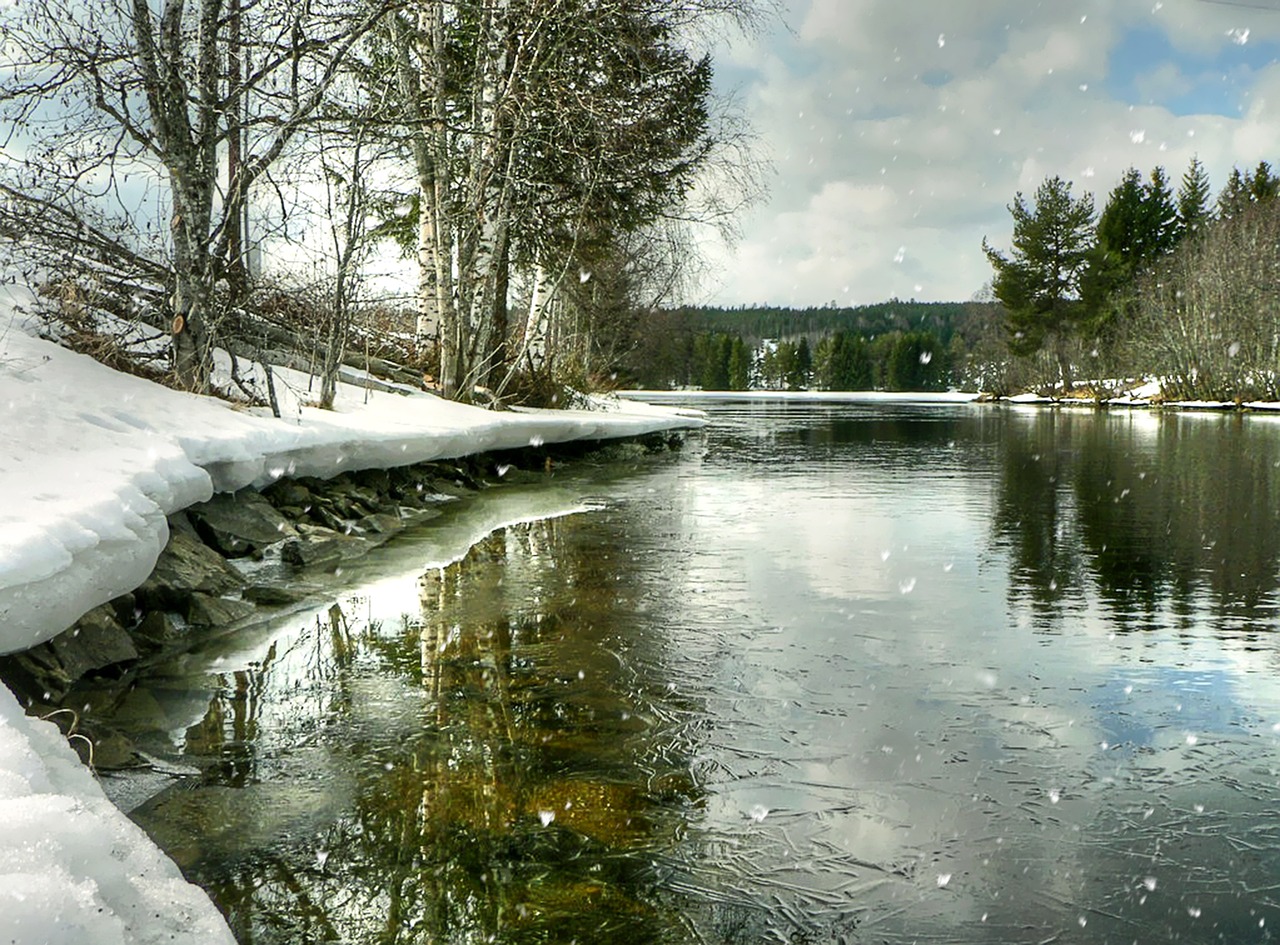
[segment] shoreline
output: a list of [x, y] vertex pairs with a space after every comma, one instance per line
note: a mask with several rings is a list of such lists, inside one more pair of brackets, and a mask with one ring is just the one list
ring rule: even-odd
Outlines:
[[929, 392], [843, 391], [684, 391], [620, 390], [615, 393], [621, 399], [635, 402], [666, 403], [698, 401], [729, 403], [767, 402], [944, 405], [968, 404], [1108, 409], [1112, 407], [1158, 411], [1163, 410], [1271, 414], [1280, 413], [1280, 401], [1159, 401], [1148, 398], [1120, 396], [1100, 399], [1089, 397], [1058, 397], [1029, 393], [997, 397], [989, 394], [957, 391]]
[[[0, 510], [0, 653], [20, 652], [58, 636], [85, 614], [137, 589], [148, 579], [171, 536], [168, 517], [215, 496], [299, 476], [327, 479], [358, 469], [386, 469], [468, 456], [583, 441], [611, 441], [705, 425], [699, 413], [595, 397], [591, 410], [493, 412], [420, 393], [374, 392], [342, 385], [334, 412], [302, 405], [286, 419], [153, 384], [24, 333], [16, 320], [0, 333], [0, 416], [4, 416], [7, 449], [0, 454], [0, 487], [8, 500]], [[0, 940], [65, 945], [99, 942], [234, 945], [228, 927], [203, 890], [187, 882], [170, 859], [110, 801], [53, 720], [28, 716], [6, 685], [0, 693], [0, 846], [7, 858], [0, 870]]]

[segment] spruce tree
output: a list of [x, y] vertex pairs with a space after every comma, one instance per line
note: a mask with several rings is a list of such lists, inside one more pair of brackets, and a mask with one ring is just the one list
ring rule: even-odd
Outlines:
[[795, 356], [787, 381], [789, 389], [798, 390], [807, 389], [812, 368], [812, 357], [807, 337], [803, 335], [795, 347]]
[[1263, 203], [1274, 199], [1280, 192], [1280, 178], [1273, 174], [1269, 163], [1264, 160], [1259, 162], [1253, 173], [1246, 178], [1247, 188], [1251, 202], [1256, 203]]
[[1251, 201], [1250, 188], [1244, 176], [1238, 167], [1233, 167], [1226, 184], [1218, 197], [1218, 216], [1223, 219], [1230, 219], [1237, 216], [1247, 208]]
[[1080, 282], [1085, 311], [1081, 332], [1090, 338], [1107, 337], [1118, 319], [1125, 317], [1132, 307], [1132, 289], [1135, 278], [1158, 258], [1172, 251], [1177, 239], [1178, 213], [1164, 169], [1156, 166], [1145, 184], [1136, 168], [1129, 168], [1109, 197], [1098, 219], [1096, 244], [1090, 255], [1088, 268]]
[[1197, 157], [1193, 156], [1187, 170], [1183, 175], [1177, 198], [1178, 239], [1196, 235], [1203, 230], [1212, 217], [1210, 180], [1206, 170]]
[[750, 357], [742, 338], [740, 335], [734, 335], [732, 342], [728, 364], [728, 386], [730, 390], [743, 391], [750, 389]]
[[1164, 167], [1157, 166], [1152, 169], [1148, 182], [1143, 186], [1140, 241], [1138, 263], [1147, 264], [1172, 251], [1177, 242], [1178, 232], [1178, 210]]

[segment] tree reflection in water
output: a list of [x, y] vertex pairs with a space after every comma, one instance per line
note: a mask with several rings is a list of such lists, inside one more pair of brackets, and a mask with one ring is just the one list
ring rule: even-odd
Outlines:
[[1208, 611], [1218, 627], [1251, 630], [1272, 620], [1280, 578], [1280, 440], [1264, 418], [1122, 413], [1117, 417], [1070, 409], [1027, 415], [1010, 424], [1003, 444], [995, 518], [996, 543], [1010, 549], [1009, 593], [1014, 611], [1026, 603], [1038, 625], [1051, 629], [1067, 611], [1084, 612], [1095, 600], [1119, 630], [1185, 628]]
[[[187, 730], [187, 753], [213, 761], [202, 787], [159, 797], [134, 815], [220, 903], [240, 941], [463, 942], [478, 941], [661, 940], [682, 922], [659, 897], [658, 867], [701, 798], [690, 771], [690, 731], [669, 693], [647, 691], [606, 629], [619, 597], [628, 593], [607, 556], [547, 554], [561, 524], [554, 520], [502, 530], [474, 548], [462, 562], [420, 578], [421, 612], [395, 627], [353, 622], [337, 608], [283, 652], [272, 651], [255, 671], [224, 675], [202, 721]], [[388, 676], [402, 689], [392, 699], [370, 697]]]
[[[1277, 923], [1276, 752], [1280, 737], [1275, 635], [1280, 585], [1280, 439], [1268, 418], [954, 408], [787, 407], [725, 406], [703, 449], [607, 490], [621, 498], [594, 513], [500, 531], [456, 565], [422, 576], [421, 607], [378, 584], [304, 630], [283, 634], [250, 671], [153, 681], [147, 698], [209, 771], [202, 785], [158, 797], [138, 818], [222, 904], [243, 942], [970, 942], [1261, 941]], [[199, 694], [195, 710], [165, 686]], [[414, 612], [379, 626], [369, 614]]]

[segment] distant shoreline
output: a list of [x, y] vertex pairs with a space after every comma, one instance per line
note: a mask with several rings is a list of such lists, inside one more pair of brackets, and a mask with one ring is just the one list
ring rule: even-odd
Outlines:
[[1019, 406], [1061, 406], [1077, 408], [1128, 408], [1191, 411], [1280, 413], [1280, 402], [1262, 401], [1162, 401], [1121, 396], [1099, 400], [1089, 397], [1052, 397], [1031, 393], [1026, 393], [1000, 397], [983, 393], [953, 391], [937, 392], [831, 391], [782, 391], [620, 390], [615, 395], [626, 400], [661, 402], [693, 400], [724, 403], [782, 401], [804, 403], [891, 404], [944, 405], [974, 403]]

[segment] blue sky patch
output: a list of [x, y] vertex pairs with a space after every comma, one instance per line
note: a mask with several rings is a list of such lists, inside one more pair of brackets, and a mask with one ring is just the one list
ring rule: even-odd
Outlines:
[[[1280, 59], [1280, 43], [1251, 39], [1241, 44], [1224, 34], [1218, 47], [1211, 55], [1192, 54], [1176, 49], [1164, 33], [1151, 27], [1127, 31], [1111, 53], [1105, 87], [1112, 97], [1132, 105], [1160, 105], [1177, 115], [1210, 114], [1238, 117], [1248, 104], [1257, 72]], [[1177, 76], [1172, 82], [1160, 81], [1161, 72]]]

